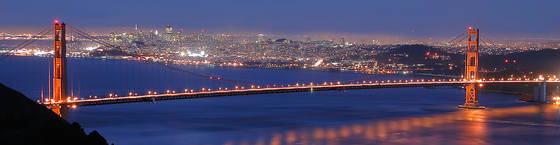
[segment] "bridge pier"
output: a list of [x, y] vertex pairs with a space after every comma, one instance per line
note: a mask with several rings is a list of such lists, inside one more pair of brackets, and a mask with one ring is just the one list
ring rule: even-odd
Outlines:
[[539, 83], [539, 85], [535, 87], [534, 88], [533, 100], [534, 102], [543, 103], [547, 103], [548, 101], [546, 85], [546, 81], [541, 82], [543, 83]]
[[475, 83], [470, 83], [465, 86], [466, 92], [466, 96], [465, 103], [462, 105], [458, 105], [458, 108], [471, 109], [485, 109], [485, 107], [479, 105], [478, 96], [477, 85], [479, 84]]
[[[53, 77], [52, 75], [53, 83], [53, 96], [52, 98], [53, 102], [66, 102], [68, 98], [68, 92], [67, 90], [68, 86], [67, 82], [66, 55], [66, 42], [65, 37], [66, 27], [65, 23], [59, 24], [58, 20], [55, 20], [54, 29], [54, 43], [53, 66]], [[68, 106], [64, 105], [54, 105], [49, 108], [61, 117], [67, 119], [68, 110]]]
[[476, 82], [478, 78], [478, 71], [479, 59], [478, 61], [479, 53], [479, 29], [472, 29], [472, 27], [468, 27], [468, 39], [466, 55], [465, 66], [465, 79], [469, 81], [473, 81], [473, 83], [470, 83], [465, 86], [466, 92], [465, 97], [465, 101], [464, 105], [458, 105], [459, 108], [472, 109], [486, 109], [482, 106], [479, 106], [478, 99], [477, 85], [480, 85]]

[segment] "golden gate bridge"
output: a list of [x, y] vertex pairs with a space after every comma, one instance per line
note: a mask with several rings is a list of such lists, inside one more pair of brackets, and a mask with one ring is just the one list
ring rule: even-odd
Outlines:
[[[481, 87], [485, 84], [534, 84], [538, 85], [539, 92], [535, 99], [540, 102], [546, 102], [546, 83], [560, 83], [559, 79], [555, 77], [546, 78], [542, 76], [538, 78], [482, 78], [478, 77], [479, 35], [480, 30], [469, 27], [467, 33], [467, 48], [465, 58], [465, 77], [460, 79], [416, 79], [394, 80], [373, 80], [351, 81], [343, 81], [301, 84], [299, 83], [288, 85], [265, 85], [225, 79], [217, 77], [193, 72], [167, 65], [167, 63], [159, 63], [153, 62], [165, 68], [212, 80], [241, 84], [242, 86], [236, 86], [233, 88], [220, 88], [216, 89], [206, 88], [202, 88], [199, 92], [192, 89], [187, 89], [179, 91], [173, 90], [167, 90], [161, 94], [156, 91], [148, 91], [144, 95], [131, 92], [124, 96], [110, 93], [106, 98], [96, 98], [81, 99], [68, 95], [68, 79], [66, 52], [66, 29], [87, 39], [107, 47], [120, 49], [120, 47], [98, 39], [78, 29], [55, 20], [54, 25], [40, 32], [40, 36], [46, 35], [54, 29], [54, 42], [53, 65], [52, 81], [52, 98], [43, 99], [38, 102], [47, 107], [60, 116], [66, 119], [68, 115], [68, 109], [80, 106], [87, 106], [141, 102], [152, 102], [165, 100], [186, 99], [246, 95], [321, 91], [344, 90], [367, 89], [398, 88], [425, 87], [444, 86], [464, 86], [466, 91], [464, 105], [458, 105], [459, 108], [476, 109], [484, 109], [485, 107], [479, 105], [477, 88]], [[35, 40], [30, 40], [22, 43], [14, 48], [21, 48], [30, 44]], [[2, 55], [0, 61], [8, 56]]]

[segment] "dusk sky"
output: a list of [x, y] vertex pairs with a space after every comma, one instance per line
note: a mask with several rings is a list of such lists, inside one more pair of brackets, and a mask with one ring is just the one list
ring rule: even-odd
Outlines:
[[523, 0], [466, 0], [462, 1], [448, 0], [347, 0], [206, 0], [91, 0], [87, 1], [69, 0], [61, 0], [57, 3], [45, 0], [7, 0], [2, 2], [0, 9], [0, 17], [4, 20], [0, 25], [0, 31], [19, 30], [23, 28], [39, 29], [50, 25], [53, 19], [57, 18], [77, 27], [90, 29], [97, 28], [116, 28], [131, 27], [137, 24], [146, 29], [161, 28], [168, 24], [190, 31], [198, 31], [203, 28], [210, 32], [263, 32], [289, 34], [334, 33], [362, 35], [392, 35], [410, 37], [452, 37], [462, 32], [469, 24], [480, 28], [483, 33], [496, 36], [560, 37], [560, 31], [560, 0], [541, 0], [535, 1]]

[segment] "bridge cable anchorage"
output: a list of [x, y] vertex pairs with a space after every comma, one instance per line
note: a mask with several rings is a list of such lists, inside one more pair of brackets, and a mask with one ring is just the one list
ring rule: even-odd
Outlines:
[[[4, 53], [0, 54], [0, 61], [1, 61], [10, 56], [10, 53], [15, 50], [21, 49], [28, 46], [29, 45], [36, 41], [38, 39], [30, 38], [32, 39], [28, 39], [21, 43], [10, 49], [8, 49], [8, 51]], [[37, 38], [41, 38], [43, 37], [47, 34], [51, 32], [52, 32], [53, 25], [42, 30], [34, 36], [40, 36]]]

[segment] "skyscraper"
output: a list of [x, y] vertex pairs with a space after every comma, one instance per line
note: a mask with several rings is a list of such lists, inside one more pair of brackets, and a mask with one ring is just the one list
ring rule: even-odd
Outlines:
[[175, 41], [175, 36], [173, 32], [173, 27], [171, 25], [167, 25], [165, 28], [165, 39], [168, 41]]
[[260, 43], [264, 42], [264, 34], [260, 33], [257, 35], [258, 39], [257, 37], [257, 42]]
[[167, 25], [165, 29], [166, 34], [172, 34], [173, 32], [173, 27], [171, 25]]

